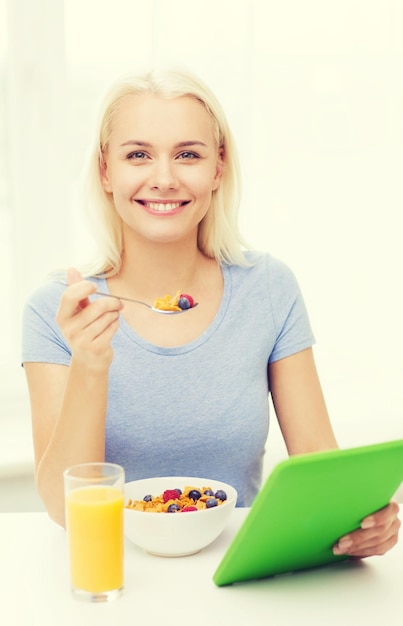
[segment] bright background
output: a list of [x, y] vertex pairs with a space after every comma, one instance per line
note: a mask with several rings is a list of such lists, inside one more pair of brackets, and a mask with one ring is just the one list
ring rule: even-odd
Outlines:
[[[29, 416], [24, 375], [19, 363], [21, 310], [26, 297], [52, 269], [88, 260], [92, 246], [90, 231], [78, 201], [80, 173], [99, 100], [110, 81], [129, 72], [162, 64], [189, 68], [211, 86], [223, 104], [236, 137], [242, 163], [244, 191], [240, 222], [244, 235], [253, 247], [268, 251], [286, 261], [296, 273], [306, 301], [317, 340], [316, 359], [333, 424], [341, 447], [403, 437], [403, 320], [401, 217], [403, 202], [403, 0], [137, 0], [0, 0], [0, 261], [2, 268], [0, 343], [0, 467], [32, 469]], [[273, 419], [266, 470], [286, 454], [281, 438]]]

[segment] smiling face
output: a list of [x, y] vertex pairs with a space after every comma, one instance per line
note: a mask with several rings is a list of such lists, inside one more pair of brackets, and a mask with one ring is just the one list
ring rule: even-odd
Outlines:
[[172, 99], [165, 99], [147, 92], [142, 94], [126, 96], [120, 104], [120, 108], [114, 116], [107, 149], [101, 169], [102, 183], [105, 191], [112, 195], [115, 207], [123, 222], [123, 231], [125, 242], [142, 238], [154, 243], [169, 243], [192, 239], [196, 244], [198, 225], [209, 209], [212, 194], [219, 186], [222, 170], [222, 158], [214, 135], [212, 121], [203, 105], [194, 98], [185, 96]]

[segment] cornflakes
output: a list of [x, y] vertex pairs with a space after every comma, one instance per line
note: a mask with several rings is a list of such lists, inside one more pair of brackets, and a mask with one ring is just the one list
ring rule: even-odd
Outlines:
[[168, 489], [158, 496], [153, 496], [149, 494], [145, 495], [142, 500], [135, 500], [129, 499], [126, 508], [145, 512], [164, 513], [188, 512], [202, 510], [215, 507], [223, 504], [227, 498], [225, 491], [221, 490], [214, 491], [209, 487], [204, 486], [200, 488], [192, 486], [186, 486], [183, 491], [180, 489]]
[[156, 299], [153, 304], [153, 307], [160, 310], [171, 311], [180, 311], [181, 309], [178, 304], [179, 299], [180, 295], [180, 289], [172, 298], [170, 294], [165, 295], [165, 297]]

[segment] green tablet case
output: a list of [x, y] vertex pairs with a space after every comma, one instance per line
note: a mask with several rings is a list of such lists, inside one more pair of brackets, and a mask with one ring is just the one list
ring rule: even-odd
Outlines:
[[337, 450], [293, 456], [281, 462], [275, 467], [256, 497], [244, 522], [234, 538], [213, 576], [216, 585], [221, 586], [237, 582], [262, 578], [302, 569], [315, 567], [349, 558], [345, 555], [335, 556], [331, 549], [340, 537], [359, 527], [363, 518], [386, 505], [394, 495], [403, 480], [403, 439], [343, 450]]

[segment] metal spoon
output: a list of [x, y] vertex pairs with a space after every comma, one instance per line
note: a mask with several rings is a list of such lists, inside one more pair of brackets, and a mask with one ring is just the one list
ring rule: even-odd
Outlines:
[[170, 315], [175, 314], [179, 314], [184, 313], [193, 309], [199, 304], [194, 302], [193, 306], [187, 309], [182, 309], [178, 311], [166, 310], [159, 309], [145, 302], [137, 300], [106, 293], [101, 292], [97, 291], [94, 295], [97, 295], [116, 298], [123, 301], [135, 303], [143, 305], [157, 313]]

